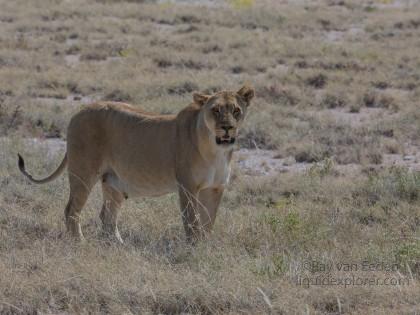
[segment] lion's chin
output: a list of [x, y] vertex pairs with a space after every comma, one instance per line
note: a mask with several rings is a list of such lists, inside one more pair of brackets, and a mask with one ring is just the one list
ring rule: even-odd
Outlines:
[[223, 137], [225, 138], [220, 137], [216, 137], [216, 144], [220, 145], [225, 146], [233, 145], [235, 142], [235, 137]]

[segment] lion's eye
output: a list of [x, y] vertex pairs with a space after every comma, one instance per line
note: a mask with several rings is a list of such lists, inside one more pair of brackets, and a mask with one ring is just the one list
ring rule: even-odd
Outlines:
[[219, 108], [215, 107], [213, 109], [212, 107], [212, 112], [217, 115], [221, 113], [220, 112]]
[[233, 114], [236, 118], [237, 117], [239, 116], [241, 112], [240, 109], [236, 108], [235, 108], [233, 112]]

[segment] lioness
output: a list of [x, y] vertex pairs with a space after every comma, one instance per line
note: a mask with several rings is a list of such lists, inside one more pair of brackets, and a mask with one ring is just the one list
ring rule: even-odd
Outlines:
[[58, 177], [67, 165], [70, 185], [70, 195], [65, 211], [66, 229], [76, 238], [83, 239], [80, 223], [80, 214], [92, 188], [99, 179], [102, 183], [103, 203], [100, 215], [104, 230], [122, 241], [117, 225], [118, 211], [124, 199], [139, 196], [156, 196], [178, 191], [183, 222], [188, 242], [194, 241], [207, 232], [211, 231], [225, 186], [229, 179], [231, 158], [237, 134], [254, 94], [252, 87], [244, 86], [238, 92], [224, 91], [211, 95], [195, 93], [191, 104], [175, 115], [162, 115], [150, 113], [123, 103], [103, 102], [89, 105], [73, 116], [68, 127], [67, 138], [67, 152], [57, 170], [45, 179], [35, 179], [26, 172], [23, 158], [19, 154], [19, 170], [33, 183], [46, 183]]

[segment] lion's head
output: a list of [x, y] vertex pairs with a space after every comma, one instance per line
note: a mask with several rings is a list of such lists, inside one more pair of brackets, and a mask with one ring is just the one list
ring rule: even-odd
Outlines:
[[243, 121], [251, 101], [254, 96], [254, 89], [248, 86], [243, 86], [238, 92], [228, 91], [223, 91], [210, 95], [195, 93], [193, 96], [194, 102], [200, 106], [204, 116], [204, 120], [207, 127], [214, 137], [215, 143], [220, 146], [229, 146], [235, 143], [238, 131]]

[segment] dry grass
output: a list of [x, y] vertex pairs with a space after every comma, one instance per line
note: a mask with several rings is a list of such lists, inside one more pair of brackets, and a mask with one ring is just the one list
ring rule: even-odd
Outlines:
[[[420, 7], [405, 7], [405, 1], [369, 1], [313, 1], [303, 4], [298, 1], [285, 4], [275, 1], [221, 1], [209, 6], [148, 1], [72, 1], [0, 1], [0, 237], [0, 313], [99, 313], [170, 314], [193, 313], [216, 314], [342, 314], [417, 314], [420, 310], [420, 177], [414, 161], [410, 170], [388, 165], [389, 156], [402, 158], [420, 150], [419, 81]], [[24, 137], [65, 138], [68, 119], [80, 106], [97, 99], [128, 101], [160, 113], [174, 113], [190, 102], [192, 92], [237, 88], [242, 82], [251, 82], [257, 88], [257, 97], [239, 142], [242, 147], [276, 150], [276, 155], [312, 165], [304, 172], [293, 172], [267, 177], [248, 177], [237, 167], [220, 209], [214, 235], [193, 249], [185, 244], [176, 195], [152, 199], [128, 200], [121, 214], [121, 232], [126, 243], [123, 247], [111, 244], [101, 236], [98, 214], [101, 203], [99, 190], [92, 195], [83, 215], [87, 244], [74, 244], [64, 235], [63, 212], [68, 190], [67, 180], [63, 177], [51, 185], [39, 186], [28, 184], [17, 171], [15, 155], [18, 151], [28, 156], [28, 169], [42, 176], [55, 168], [63, 154], [28, 145]], [[364, 261], [397, 266], [393, 271], [331, 271], [332, 278], [367, 277], [400, 279], [401, 285], [299, 285], [297, 279], [327, 275], [318, 266], [353, 262], [360, 267]]]

